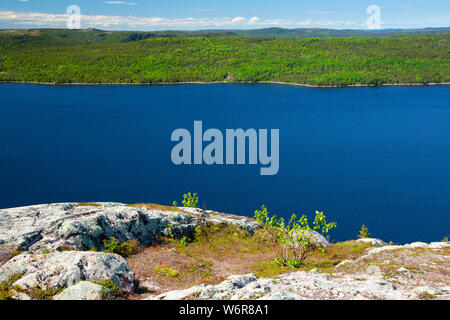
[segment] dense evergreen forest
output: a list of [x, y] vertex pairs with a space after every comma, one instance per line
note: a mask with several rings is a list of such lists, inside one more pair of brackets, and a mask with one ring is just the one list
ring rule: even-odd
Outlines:
[[185, 34], [178, 32], [155, 33], [107, 32], [96, 30], [74, 32], [48, 29], [44, 31], [37, 30], [23, 31], [0, 31], [0, 81], [22, 81], [62, 83], [130, 83], [205, 82], [219, 81], [242, 82], [275, 81], [316, 85], [334, 85], [339, 86], [361, 84], [430, 83], [450, 82], [450, 32], [442, 32], [435, 34], [381, 37], [325, 37], [321, 38], [253, 37], [211, 31]]

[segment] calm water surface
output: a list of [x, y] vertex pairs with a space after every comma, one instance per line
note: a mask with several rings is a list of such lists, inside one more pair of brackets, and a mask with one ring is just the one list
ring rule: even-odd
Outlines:
[[[312, 215], [316, 209], [325, 211], [330, 219], [338, 222], [338, 228], [332, 232], [331, 238], [337, 241], [355, 237], [362, 224], [367, 224], [373, 236], [400, 243], [415, 241], [438, 241], [450, 234], [450, 86], [328, 89], [314, 89], [276, 85], [190, 85], [168, 86], [50, 86], [1, 84], [0, 91], [0, 208], [42, 203], [69, 201], [114, 201], [130, 203], [151, 202], [170, 204], [176, 199], [180, 204], [182, 194], [189, 191], [199, 192], [201, 207], [244, 215], [252, 215], [254, 210], [264, 204], [274, 213], [285, 216], [295, 213]], [[259, 176], [259, 166], [174, 166], [169, 157], [174, 144], [170, 140], [171, 132], [177, 128], [188, 128], [192, 133], [194, 120], [202, 120], [204, 128], [244, 128], [280, 128], [280, 170], [277, 176]]]

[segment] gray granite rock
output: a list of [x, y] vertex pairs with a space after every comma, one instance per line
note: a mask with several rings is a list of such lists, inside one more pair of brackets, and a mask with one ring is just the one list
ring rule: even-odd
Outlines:
[[69, 287], [59, 294], [53, 297], [53, 300], [104, 300], [109, 298], [113, 295], [110, 289], [100, 285], [98, 285], [88, 281], [82, 281]]
[[0, 210], [0, 245], [13, 245], [24, 251], [29, 250], [33, 251], [44, 249], [55, 250], [64, 246], [72, 247], [78, 250], [86, 250], [92, 248], [103, 249], [103, 240], [114, 237], [121, 241], [125, 241], [131, 239], [139, 241], [142, 245], [149, 245], [160, 235], [169, 235], [169, 225], [174, 236], [179, 238], [192, 234], [193, 230], [201, 223], [231, 223], [252, 232], [260, 226], [253, 220], [248, 218], [191, 208], [173, 208], [173, 211], [166, 211], [130, 206], [119, 203], [97, 203], [93, 205], [79, 205], [75, 203], [61, 203], [59, 204], [46, 204]]
[[135, 287], [135, 277], [125, 259], [118, 255], [114, 254], [99, 252], [88, 252], [68, 251], [66, 252], [56, 252], [48, 254], [35, 254], [25, 253], [17, 256], [10, 260], [0, 268], [0, 281], [6, 280], [12, 275], [22, 274], [22, 276], [13, 284], [25, 289], [30, 288], [36, 285], [42, 288], [66, 288], [83, 281], [97, 281], [105, 279], [110, 279], [124, 292], [128, 293], [133, 291]]

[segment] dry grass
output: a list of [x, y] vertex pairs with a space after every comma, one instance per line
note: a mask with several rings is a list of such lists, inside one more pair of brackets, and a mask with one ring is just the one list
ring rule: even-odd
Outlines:
[[[360, 260], [353, 264], [347, 265], [338, 270], [343, 273], [362, 276], [368, 272], [368, 267], [372, 266], [376, 266], [383, 278], [395, 283], [399, 286], [410, 289], [417, 286], [447, 286], [450, 281], [450, 248], [439, 249], [409, 248], [403, 248], [395, 250], [383, 251]], [[397, 271], [401, 268], [407, 269], [405, 271]]]
[[[178, 289], [182, 289], [201, 284], [217, 284], [233, 274], [243, 274], [254, 272], [260, 277], [271, 277], [294, 270], [309, 270], [313, 268], [317, 268], [324, 272], [330, 271], [336, 264], [347, 259], [354, 259], [362, 255], [369, 245], [357, 243], [353, 241], [330, 245], [324, 253], [316, 252], [309, 256], [302, 268], [296, 269], [279, 265], [273, 261], [275, 257], [271, 246], [263, 236], [262, 231], [258, 231], [253, 235], [235, 226], [229, 225], [215, 225], [208, 227], [202, 227], [193, 242], [184, 245], [178, 240], [164, 238], [158, 243], [127, 259], [130, 266], [135, 273], [137, 279], [142, 281], [146, 280], [158, 283], [161, 287], [161, 292]], [[172, 269], [167, 272], [157, 272], [162, 269]]]
[[0, 245], [0, 267], [4, 264], [9, 260], [20, 253], [15, 246], [11, 245]]
[[139, 203], [135, 204], [129, 204], [129, 206], [139, 208], [144, 208], [150, 210], [170, 211], [175, 212], [179, 212], [191, 215], [191, 214], [184, 210], [175, 206], [169, 206], [157, 204], [149, 203]]
[[77, 203], [77, 206], [81, 207], [81, 206], [85, 207], [83, 206], [92, 207], [101, 207], [101, 205], [97, 203], [93, 202], [79, 202], [81, 203]]

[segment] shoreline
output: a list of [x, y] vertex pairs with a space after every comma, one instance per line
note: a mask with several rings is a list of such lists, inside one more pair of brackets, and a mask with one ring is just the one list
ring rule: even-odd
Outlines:
[[272, 84], [285, 85], [309, 88], [326, 88], [330, 89], [345, 88], [382, 87], [410, 87], [441, 86], [450, 85], [450, 82], [432, 83], [384, 83], [379, 85], [367, 84], [336, 85], [318, 85], [295, 83], [275, 81], [240, 82], [218, 81], [213, 81], [209, 82], [203, 81], [181, 82], [148, 83], [71, 83], [40, 82], [34, 81], [0, 81], [0, 84], [29, 84], [55, 86], [120, 86], [118, 85], [127, 86], [153, 86], [176, 85], [200, 85], [223, 84]]

